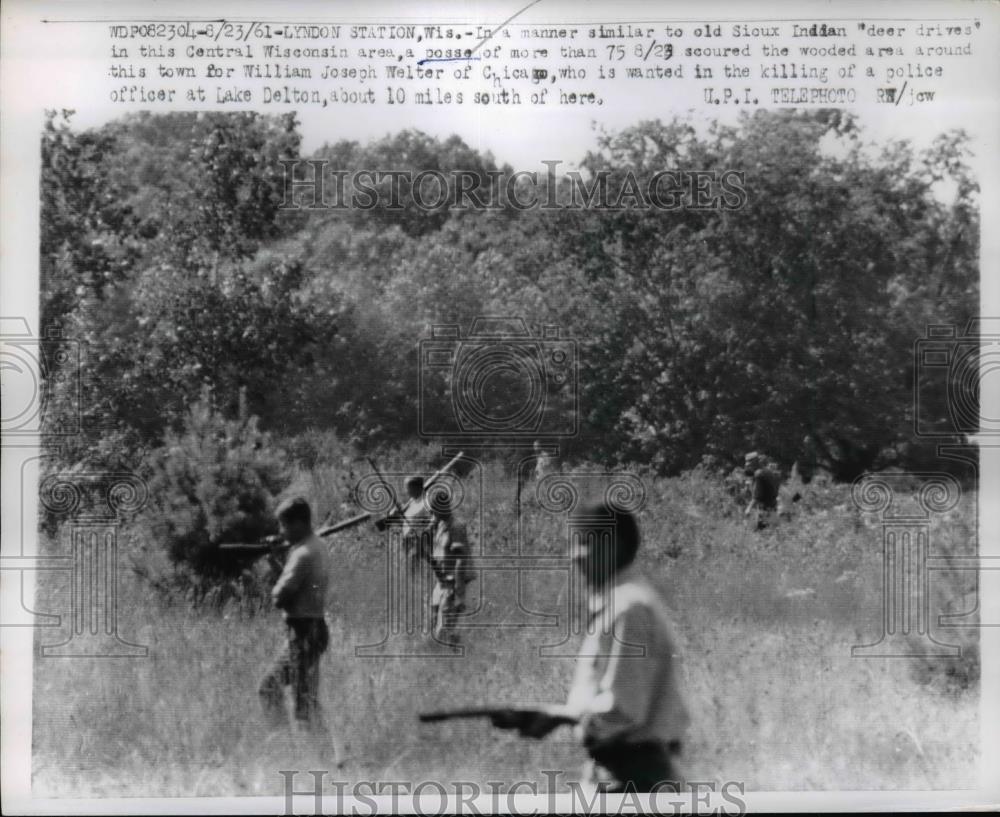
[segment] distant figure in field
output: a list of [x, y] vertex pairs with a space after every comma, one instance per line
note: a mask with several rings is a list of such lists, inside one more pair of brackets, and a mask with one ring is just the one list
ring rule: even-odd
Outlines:
[[543, 447], [540, 441], [536, 440], [533, 445], [534, 454], [536, 458], [535, 475], [536, 482], [551, 474], [557, 471], [557, 464], [555, 455]]
[[[574, 732], [591, 758], [585, 770], [586, 783], [609, 792], [679, 790], [680, 782], [676, 762], [690, 718], [678, 686], [677, 647], [669, 625], [667, 610], [661, 598], [633, 564], [640, 542], [639, 526], [633, 516], [601, 503], [574, 512], [579, 533], [570, 556], [589, 590], [590, 623], [579, 654], [566, 708], [579, 719]], [[541, 738], [563, 722], [542, 711], [520, 711], [493, 715], [493, 724], [499, 728], [517, 729], [523, 736]], [[614, 534], [609, 537], [601, 520], [613, 520]]]
[[273, 604], [282, 611], [286, 627], [286, 642], [259, 687], [259, 694], [268, 724], [273, 728], [288, 724], [284, 700], [284, 687], [292, 687], [295, 718], [304, 728], [318, 736], [326, 736], [326, 730], [319, 700], [319, 676], [320, 658], [328, 647], [329, 634], [325, 619], [325, 606], [330, 574], [330, 558], [326, 547], [313, 532], [310, 506], [304, 498], [298, 497], [281, 502], [276, 512], [283, 536], [291, 546], [285, 565], [272, 591]]
[[744, 474], [749, 480], [750, 499], [743, 516], [754, 518], [756, 530], [765, 529], [770, 518], [778, 509], [781, 480], [777, 467], [765, 456], [755, 451], [746, 454], [744, 464]]

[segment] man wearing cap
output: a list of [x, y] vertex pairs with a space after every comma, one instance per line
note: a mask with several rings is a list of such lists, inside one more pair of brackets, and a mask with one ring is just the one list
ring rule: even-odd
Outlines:
[[296, 721], [313, 733], [326, 734], [319, 699], [319, 673], [320, 659], [328, 646], [329, 634], [325, 619], [325, 605], [330, 573], [330, 558], [326, 548], [313, 531], [310, 505], [303, 497], [295, 497], [281, 503], [276, 512], [283, 536], [291, 547], [283, 570], [272, 591], [273, 604], [282, 611], [286, 628], [286, 642], [259, 687], [259, 694], [268, 724], [275, 728], [287, 724], [283, 688], [290, 686], [294, 696], [294, 713]]
[[[579, 719], [574, 731], [590, 758], [584, 774], [587, 782], [608, 792], [678, 790], [680, 783], [676, 762], [690, 717], [679, 690], [677, 649], [663, 601], [633, 564], [640, 542], [639, 526], [631, 513], [619, 512], [605, 502], [583, 508], [570, 519], [575, 533], [570, 555], [588, 590], [590, 617], [566, 707]], [[515, 712], [494, 716], [494, 726], [518, 729], [524, 736], [540, 738], [552, 731], [561, 721], [543, 712]]]
[[747, 517], [753, 515], [756, 530], [760, 530], [767, 527], [769, 516], [778, 509], [780, 478], [768, 459], [754, 450], [746, 454], [744, 464], [744, 474], [751, 480], [750, 489], [751, 497], [743, 515]]

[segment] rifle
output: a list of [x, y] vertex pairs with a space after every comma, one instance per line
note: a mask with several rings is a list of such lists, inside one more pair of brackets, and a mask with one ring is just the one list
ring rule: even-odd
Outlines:
[[[291, 545], [279, 535], [267, 536], [261, 543], [248, 544], [240, 543], [225, 543], [219, 545], [219, 549], [225, 551], [227, 555], [237, 559], [255, 559], [265, 555], [272, 555], [288, 549]], [[320, 529], [315, 534], [320, 537], [326, 537], [338, 532], [355, 526], [371, 518], [371, 513], [365, 512], [340, 522]]]
[[[390, 520], [401, 519], [414, 500], [409, 499], [401, 506], [395, 498], [395, 493], [380, 472], [374, 460], [370, 458], [368, 460], [383, 486], [394, 498], [395, 507], [382, 519], [376, 522], [377, 529], [384, 530]], [[423, 490], [425, 491], [444, 475], [450, 471], [464, 456], [464, 452], [459, 452], [446, 464], [423, 482]]]
[[522, 720], [526, 721], [539, 715], [543, 715], [556, 721], [557, 725], [575, 725], [579, 720], [579, 716], [564, 705], [544, 705], [537, 707], [485, 706], [481, 707], [469, 707], [419, 713], [418, 717], [420, 722], [429, 723], [463, 719], [495, 719], [512, 724]]
[[355, 526], [369, 519], [372, 515], [368, 512], [364, 512], [348, 519], [320, 529], [316, 532], [319, 537], [326, 537], [335, 533]]

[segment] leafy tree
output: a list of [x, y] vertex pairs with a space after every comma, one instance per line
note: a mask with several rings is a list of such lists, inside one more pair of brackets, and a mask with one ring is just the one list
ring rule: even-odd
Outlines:
[[139, 253], [138, 234], [135, 215], [108, 173], [109, 161], [117, 149], [121, 126], [112, 125], [100, 130], [76, 133], [68, 127], [72, 111], [47, 112], [41, 142], [42, 183], [41, 187], [40, 264], [41, 317], [43, 326], [54, 326], [63, 322], [79, 300], [89, 298], [100, 300], [117, 284], [126, 279]]
[[[570, 214], [578, 227], [563, 245], [585, 271], [595, 302], [610, 305], [586, 346], [584, 386], [593, 429], [616, 428], [605, 450], [608, 455], [654, 462], [667, 472], [692, 467], [704, 453], [733, 459], [748, 448], [763, 448], [787, 463], [806, 458], [846, 480], [871, 467], [907, 438], [914, 317], [898, 293], [911, 291], [910, 280], [938, 280], [941, 273], [913, 274], [926, 263], [923, 246], [939, 244], [955, 232], [965, 241], [950, 241], [954, 297], [937, 321], [958, 320], [975, 312], [974, 188], [961, 178], [960, 164], [938, 155], [911, 169], [901, 162], [910, 155], [905, 145], [893, 146], [894, 157], [871, 157], [852, 119], [844, 114], [783, 112], [746, 115], [737, 127], [715, 127], [703, 138], [685, 126], [647, 123], [603, 140], [604, 152], [587, 157], [589, 170], [610, 172], [612, 189], [630, 172], [644, 184], [655, 170], [693, 168], [718, 171], [744, 169], [749, 200], [743, 209], [665, 212], [653, 209]], [[962, 201], [949, 209], [934, 195], [932, 167], [958, 173]]]
[[[323, 193], [331, 204], [338, 201], [335, 173], [345, 173], [340, 187], [343, 191], [342, 201], [351, 204], [345, 211], [353, 224], [379, 228], [398, 226], [407, 235], [419, 237], [440, 229], [462, 211], [452, 209], [452, 204], [461, 199], [456, 192], [460, 183], [471, 197], [489, 202], [502, 171], [498, 169], [491, 155], [482, 155], [470, 148], [456, 135], [442, 141], [416, 130], [404, 130], [365, 146], [343, 141], [321, 147], [315, 158], [326, 161], [327, 179]], [[303, 166], [301, 174], [312, 173]], [[467, 180], [460, 179], [460, 174], [467, 174]]]
[[271, 117], [251, 112], [230, 113], [207, 113], [135, 114], [122, 120], [126, 132], [117, 166], [120, 173], [140, 182], [131, 200], [134, 211], [142, 216], [144, 232], [150, 236], [148, 259], [193, 271], [215, 271], [222, 262], [251, 257], [266, 241], [281, 236], [286, 226], [280, 209], [285, 192], [285, 163], [298, 158], [300, 141], [294, 114]]
[[[247, 383], [286, 368], [289, 359], [274, 360], [294, 343], [297, 354], [310, 328], [290, 318], [290, 293], [280, 269], [272, 278], [278, 301], [271, 306], [259, 298], [261, 287], [236, 269], [266, 241], [283, 231], [278, 208], [283, 196], [282, 158], [298, 155], [298, 138], [294, 118], [205, 114], [135, 115], [95, 130], [76, 133], [53, 114], [48, 117], [42, 142], [43, 176], [42, 224], [43, 322], [61, 322], [64, 335], [78, 344], [83, 356], [83, 408], [85, 435], [63, 443], [63, 456], [75, 460], [107, 440], [124, 451], [157, 441], [163, 430], [197, 395], [202, 385], [218, 376], [220, 389], [233, 401], [244, 379], [233, 371], [241, 362], [251, 366]], [[61, 387], [53, 376], [47, 383], [53, 418], [74, 409], [74, 377], [64, 379]], [[281, 339], [262, 338], [256, 327], [268, 332], [288, 328]], [[167, 319], [178, 321], [172, 330], [161, 331]], [[252, 322], [236, 328], [241, 316]]]
[[[340, 439], [364, 446], [398, 442], [417, 434], [419, 343], [436, 323], [456, 323], [466, 332], [477, 315], [523, 316], [536, 328], [554, 323], [579, 344], [581, 433], [563, 446], [571, 456], [648, 463], [661, 472], [678, 472], [708, 459], [731, 462], [749, 448], [762, 449], [786, 465], [824, 468], [842, 480], [887, 463], [919, 464], [926, 453], [912, 435], [914, 371], [912, 345], [932, 322], [963, 325], [978, 312], [978, 190], [968, 168], [968, 139], [961, 133], [942, 134], [923, 154], [900, 142], [873, 148], [850, 115], [839, 111], [778, 111], [745, 115], [735, 124], [696, 128], [690, 121], [648, 122], [603, 136], [582, 162], [583, 176], [556, 179], [555, 199], [568, 206], [582, 183], [602, 178], [614, 206], [621, 190], [644, 189], [662, 171], [742, 172], [746, 196], [739, 209], [682, 207], [602, 206], [521, 211], [422, 209], [404, 184], [391, 196], [392, 176], [373, 183], [382, 196], [374, 208], [282, 212], [285, 160], [299, 155], [295, 118], [212, 114], [135, 115], [96, 130], [75, 133], [52, 116], [43, 139], [42, 259], [45, 315], [62, 321], [67, 334], [83, 342], [88, 449], [98, 440], [156, 445], [206, 386], [229, 417], [245, 392], [263, 428], [283, 433], [332, 428]], [[408, 130], [367, 145], [338, 141], [315, 154], [333, 171], [441, 171], [468, 170], [485, 180], [477, 192], [490, 198], [511, 174], [455, 137], [444, 140]], [[940, 430], [950, 428], [947, 394], [938, 389], [922, 407]]]

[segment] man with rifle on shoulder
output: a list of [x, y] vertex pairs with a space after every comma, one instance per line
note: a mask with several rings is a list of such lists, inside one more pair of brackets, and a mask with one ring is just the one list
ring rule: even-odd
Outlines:
[[425, 558], [430, 549], [432, 535], [431, 531], [433, 520], [424, 489], [424, 479], [419, 476], [408, 476], [403, 484], [409, 497], [402, 511], [402, 537], [404, 552], [416, 559]]
[[465, 609], [465, 593], [468, 582], [476, 577], [472, 567], [472, 556], [465, 526], [454, 519], [450, 496], [444, 492], [431, 497], [429, 504], [432, 517], [432, 543], [427, 558], [435, 577], [435, 585], [432, 592], [431, 609], [435, 641], [454, 646], [461, 639], [457, 628], [458, 620]]
[[[466, 585], [475, 577], [471, 564], [471, 552], [465, 526], [455, 521], [449, 493], [445, 490], [433, 490], [438, 481], [458, 463], [464, 455], [460, 452], [427, 480], [417, 476], [409, 476], [404, 483], [408, 498], [405, 505], [393, 508], [389, 515], [375, 524], [379, 530], [384, 530], [390, 522], [401, 525], [403, 549], [417, 564], [423, 560], [429, 565], [435, 580], [430, 603], [434, 640], [454, 646], [459, 640], [457, 621], [464, 609]], [[388, 491], [393, 491], [379, 471], [375, 462], [370, 460], [371, 466]]]

